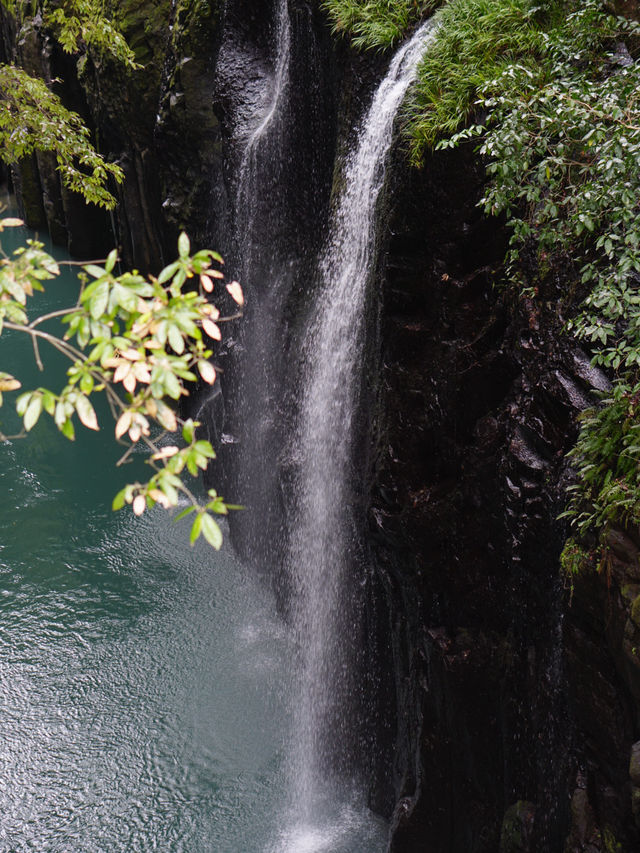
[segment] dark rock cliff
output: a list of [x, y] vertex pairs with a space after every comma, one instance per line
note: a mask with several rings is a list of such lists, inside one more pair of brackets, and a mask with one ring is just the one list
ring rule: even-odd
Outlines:
[[434, 156], [421, 173], [408, 174], [397, 188], [384, 280], [382, 394], [385, 402], [379, 437], [378, 477], [370, 516], [379, 565], [393, 606], [389, 615], [398, 703], [395, 730], [395, 797], [391, 849], [398, 853], [507, 851], [635, 851], [640, 845], [629, 773], [630, 754], [638, 735], [635, 599], [638, 573], [638, 544], [619, 533], [609, 565], [563, 579], [558, 561], [567, 530], [559, 519], [570, 474], [564, 457], [575, 439], [576, 417], [608, 384], [604, 375], [590, 367], [588, 356], [562, 333], [563, 315], [572, 309], [557, 269], [543, 292], [520, 300], [500, 289], [500, 268], [505, 246], [504, 228], [480, 215], [476, 207], [483, 174], [469, 151]]
[[[564, 456], [574, 441], [576, 416], [606, 384], [606, 378], [589, 366], [589, 358], [561, 333], [566, 302], [560, 269], [536, 298], [517, 299], [498, 288], [506, 235], [500, 224], [483, 219], [475, 206], [483, 174], [471, 151], [435, 155], [420, 173], [399, 166], [385, 228], [386, 251], [380, 269], [382, 338], [369, 537], [376, 567], [375, 633], [384, 675], [377, 681], [379, 728], [371, 803], [391, 817], [393, 853], [614, 853], [640, 850], [640, 665], [640, 541], [628, 533], [612, 534], [608, 561], [569, 580], [561, 576], [559, 558], [566, 530], [559, 519], [570, 474]], [[63, 78], [62, 97], [94, 128], [100, 150], [118, 160], [127, 174], [114, 218], [87, 210], [61, 188], [52, 159], [39, 155], [13, 173], [27, 220], [81, 256], [103, 254], [116, 239], [128, 264], [155, 270], [173, 253], [178, 229], [187, 228], [195, 243], [225, 244], [229, 206], [223, 147], [229, 105], [215, 75], [222, 16], [218, 1], [144, 3], [123, 0], [117, 5], [127, 36], [145, 69], [127, 78], [106, 61], [64, 56], [38, 22], [18, 33], [3, 15], [4, 56], [47, 79]], [[327, 68], [344, 125], [378, 59], [357, 59], [341, 48]], [[229, 4], [233, 27], [258, 44], [267, 37], [271, 4], [264, 1], [242, 16]]]

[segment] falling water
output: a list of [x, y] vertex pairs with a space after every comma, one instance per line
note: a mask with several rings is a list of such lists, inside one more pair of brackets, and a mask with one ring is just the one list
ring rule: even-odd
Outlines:
[[287, 232], [289, 190], [285, 172], [290, 131], [291, 51], [291, 24], [287, 0], [277, 0], [271, 66], [261, 74], [259, 102], [236, 117], [231, 148], [239, 154], [234, 181], [234, 224], [235, 262], [233, 272], [242, 282], [248, 301], [240, 336], [237, 402], [233, 408], [240, 414], [232, 436], [240, 441], [240, 451], [235, 460], [237, 485], [231, 488], [248, 510], [236, 525], [242, 530], [237, 539], [245, 556], [256, 562], [273, 552], [273, 543], [279, 541], [278, 474], [274, 461], [279, 443], [277, 410], [278, 380], [282, 358], [283, 314], [291, 284], [291, 254]]
[[[421, 56], [435, 28], [429, 21], [396, 53], [356, 134], [357, 146], [348, 159], [344, 171], [345, 189], [331, 224], [330, 236], [319, 264], [320, 287], [303, 347], [300, 409], [292, 451], [296, 468], [294, 514], [289, 552], [289, 570], [294, 579], [296, 591], [294, 617], [301, 657], [300, 691], [296, 701], [291, 776], [294, 819], [313, 836], [314, 827], [328, 800], [336, 801], [337, 783], [330, 770], [336, 766], [342, 779], [350, 760], [348, 756], [341, 763], [339, 753], [351, 741], [349, 698], [357, 687], [351, 680], [361, 618], [357, 599], [364, 573], [357, 569], [356, 503], [352, 480], [357, 483], [358, 473], [351, 470], [364, 354], [366, 294], [376, 255], [376, 207], [385, 178], [387, 156], [392, 144], [395, 117], [415, 74]], [[310, 842], [310, 851], [326, 849]], [[287, 849], [303, 849], [292, 844]]]
[[257, 231], [264, 223], [257, 220], [261, 213], [261, 205], [256, 203], [263, 196], [262, 202], [268, 201], [272, 219], [274, 197], [265, 190], [265, 183], [277, 185], [275, 170], [282, 161], [284, 124], [286, 111], [285, 106], [290, 79], [291, 29], [287, 0], [279, 0], [277, 9], [275, 51], [276, 63], [272, 78], [265, 91], [266, 103], [256, 125], [250, 132], [244, 148], [236, 180], [235, 221], [237, 242], [242, 247], [240, 271], [244, 280], [252, 277], [259, 259], [269, 250], [262, 240], [257, 239]]

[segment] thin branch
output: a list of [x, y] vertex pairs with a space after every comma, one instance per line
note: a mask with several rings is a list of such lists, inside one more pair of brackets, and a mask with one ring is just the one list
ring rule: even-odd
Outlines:
[[34, 357], [39, 370], [42, 372], [44, 371], [44, 366], [41, 359], [39, 351], [38, 341], [36, 336], [31, 336], [32, 343], [34, 352]]
[[133, 452], [135, 448], [135, 444], [131, 443], [125, 452], [116, 463], [116, 467], [120, 467], [126, 463]]
[[33, 321], [26, 327], [32, 329], [41, 323], [59, 316], [63, 316], [76, 309], [72, 308], [68, 308], [66, 309], [62, 309], [45, 314], [38, 317]]
[[9, 321], [4, 321], [4, 327], [13, 330], [22, 332], [45, 340], [68, 357], [72, 361], [76, 359], [81, 361], [86, 360], [85, 354], [71, 345], [59, 338], [46, 332], [16, 323]]
[[102, 264], [106, 263], [106, 258], [104, 259], [100, 259], [81, 261], [65, 260], [57, 261], [58, 265], [73, 266], [80, 266], [82, 267], [93, 264], [93, 265]]

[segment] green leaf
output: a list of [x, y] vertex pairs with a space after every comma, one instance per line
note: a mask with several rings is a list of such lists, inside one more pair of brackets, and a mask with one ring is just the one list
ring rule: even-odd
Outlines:
[[113, 270], [118, 259], [118, 254], [116, 249], [113, 249], [109, 254], [105, 263], [105, 269], [107, 273], [111, 273]]
[[161, 272], [158, 277], [158, 283], [163, 284], [170, 280], [180, 267], [180, 263], [176, 261], [164, 268]]
[[25, 412], [23, 420], [25, 430], [28, 432], [35, 426], [41, 414], [43, 405], [42, 396], [38, 394], [33, 394]]
[[43, 408], [50, 416], [54, 415], [56, 400], [55, 395], [51, 392], [43, 388], [42, 393]]
[[95, 383], [93, 377], [89, 373], [85, 373], [81, 376], [79, 385], [81, 390], [83, 394], [89, 395], [93, 391]]
[[32, 395], [32, 392], [26, 392], [18, 396], [16, 400], [16, 410], [18, 415], [23, 416], [26, 411], [28, 405]]
[[193, 545], [201, 533], [203, 521], [203, 515], [199, 513], [196, 517], [192, 525], [190, 536], [190, 544]]
[[89, 264], [83, 268], [86, 272], [94, 278], [100, 278], [108, 273], [106, 270], [93, 264]]
[[122, 509], [125, 505], [126, 486], [114, 496], [112, 504], [112, 510], [115, 511]]
[[65, 437], [72, 441], [75, 439], [75, 430], [72, 422], [70, 418], [68, 418], [61, 427], [60, 430]]
[[92, 319], [97, 320], [103, 315], [107, 307], [109, 298], [109, 282], [105, 280], [99, 283], [96, 289], [89, 300], [89, 309]]
[[183, 438], [186, 443], [191, 444], [193, 441], [195, 434], [195, 429], [197, 425], [191, 418], [184, 423], [182, 430], [182, 434]]
[[219, 550], [223, 542], [223, 538], [221, 530], [216, 521], [209, 515], [205, 513], [201, 516], [202, 520], [202, 533], [207, 541], [217, 550]]
[[188, 237], [186, 233], [182, 232], [179, 237], [178, 242], [178, 249], [179, 255], [181, 260], [185, 260], [189, 257], [190, 247], [190, 242]]
[[183, 510], [174, 517], [174, 521], [178, 521], [184, 518], [188, 515], [196, 510], [196, 506], [190, 506]]
[[168, 328], [168, 336], [169, 342], [174, 351], [179, 355], [183, 353], [185, 348], [183, 336], [177, 326], [172, 324]]

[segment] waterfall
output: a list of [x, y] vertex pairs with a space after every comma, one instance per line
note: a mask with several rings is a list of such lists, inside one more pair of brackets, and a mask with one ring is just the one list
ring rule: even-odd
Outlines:
[[[257, 222], [261, 206], [256, 204], [256, 199], [265, 194], [265, 185], [277, 185], [277, 174], [268, 175], [282, 162], [284, 123], [287, 93], [290, 80], [289, 70], [291, 53], [291, 26], [288, 8], [288, 0], [279, 0], [276, 17], [275, 70], [266, 92], [267, 102], [257, 124], [250, 132], [243, 151], [237, 179], [235, 206], [236, 240], [241, 249], [240, 273], [244, 280], [254, 277], [256, 263], [267, 248], [257, 237], [256, 230], [264, 224]], [[269, 198], [269, 209], [273, 218], [273, 198]], [[247, 131], [242, 129], [241, 134]]]
[[[288, 0], [274, 0], [275, 24], [271, 35], [230, 31], [218, 62], [221, 86], [234, 85], [228, 140], [233, 174], [235, 269], [249, 297], [240, 346], [240, 399], [235, 401], [241, 447], [237, 455], [239, 499], [247, 506], [239, 538], [244, 554], [273, 572], [281, 564], [290, 592], [289, 612], [300, 655], [290, 670], [294, 685], [286, 764], [288, 809], [272, 853], [313, 853], [324, 850], [372, 853], [383, 848], [379, 827], [372, 829], [357, 775], [352, 769], [354, 730], [350, 720], [357, 683], [357, 651], [361, 643], [364, 564], [357, 557], [360, 522], [353, 495], [362, 487], [362, 476], [352, 464], [364, 351], [367, 290], [376, 257], [376, 207], [384, 182], [395, 119], [433, 27], [427, 24], [396, 52], [363, 120], [355, 130], [356, 146], [343, 165], [344, 190], [329, 221], [328, 238], [321, 250], [314, 241], [325, 221], [334, 150], [314, 124], [323, 113], [322, 60], [312, 33], [302, 34], [302, 5], [295, 20], [290, 16]], [[293, 334], [287, 313], [301, 320], [301, 310], [292, 308], [293, 300], [307, 296], [309, 279], [318, 283], [307, 324], [299, 333], [300, 358], [290, 360], [287, 349]], [[281, 506], [282, 461], [287, 468], [286, 515]], [[243, 68], [247, 85], [234, 69]], [[231, 27], [240, 19], [230, 15]]]
[[[334, 755], [352, 740], [350, 696], [358, 689], [352, 678], [362, 616], [358, 598], [364, 578], [363, 566], [357, 566], [357, 502], [352, 485], [362, 480], [352, 458], [365, 350], [365, 312], [368, 288], [376, 257], [376, 207], [383, 185], [396, 114], [416, 73], [418, 62], [433, 32], [433, 23], [427, 22], [396, 53], [356, 134], [356, 146], [344, 166], [344, 190], [332, 219], [328, 239], [318, 265], [319, 286], [304, 340], [299, 387], [299, 411], [290, 450], [294, 465], [294, 509], [288, 553], [288, 569], [294, 581], [293, 615], [301, 657], [300, 689], [296, 701], [290, 774], [295, 821], [312, 827], [327, 798], [335, 799], [338, 782], [330, 776], [334, 766], [342, 778], [351, 759], [336, 760]], [[307, 850], [323, 849], [309, 842]], [[303, 849], [293, 844], [286, 849]]]

